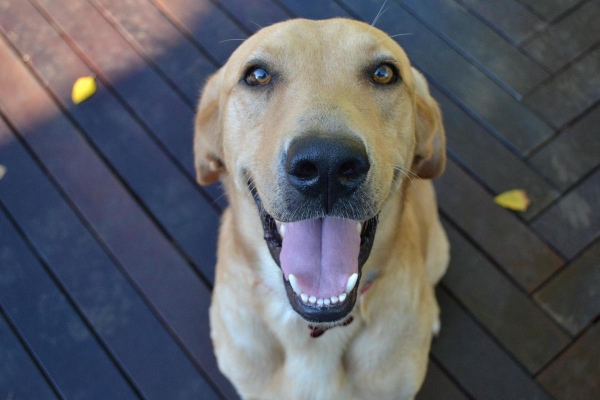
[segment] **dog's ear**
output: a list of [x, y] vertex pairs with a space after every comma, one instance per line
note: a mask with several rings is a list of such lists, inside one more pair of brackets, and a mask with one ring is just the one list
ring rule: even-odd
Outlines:
[[223, 162], [222, 139], [222, 126], [219, 108], [219, 95], [222, 76], [221, 69], [210, 77], [203, 89], [197, 112], [195, 119], [194, 148], [194, 158], [197, 180], [201, 185], [208, 185], [213, 183], [219, 179], [221, 173], [225, 172], [225, 166]]
[[416, 101], [416, 114], [415, 118], [416, 142], [415, 154], [412, 169], [421, 179], [432, 179], [441, 175], [445, 168], [446, 160], [445, 135], [440, 108], [435, 100], [430, 95], [427, 82], [424, 76], [417, 69], [412, 68], [415, 83]]

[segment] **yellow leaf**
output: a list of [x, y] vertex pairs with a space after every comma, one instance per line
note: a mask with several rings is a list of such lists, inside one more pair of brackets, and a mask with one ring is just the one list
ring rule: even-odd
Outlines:
[[0, 180], [2, 180], [2, 179], [5, 175], [7, 171], [6, 167], [4, 167], [4, 166], [0, 164]]
[[505, 208], [516, 211], [526, 211], [530, 203], [530, 199], [525, 191], [521, 189], [513, 189], [500, 194], [494, 198], [494, 202], [499, 205]]
[[86, 100], [96, 92], [96, 84], [93, 76], [79, 77], [74, 84], [72, 90], [72, 99], [73, 103], [78, 104]]

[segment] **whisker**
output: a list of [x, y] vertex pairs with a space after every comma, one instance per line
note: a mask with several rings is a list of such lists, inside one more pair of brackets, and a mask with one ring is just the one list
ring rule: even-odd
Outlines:
[[247, 39], [226, 39], [221, 41], [220, 40], [219, 44], [226, 42], [233, 41], [244, 41]]
[[255, 25], [260, 29], [261, 29], [264, 27], [262, 26], [256, 22], [252, 20], [249, 20], [249, 22], [253, 23]]
[[385, 10], [384, 8], [387, 3], [387, 0], [385, 0], [375, 18], [371, 25], [373, 27], [375, 27], [375, 25], [379, 19], [387, 10], [387, 7]]

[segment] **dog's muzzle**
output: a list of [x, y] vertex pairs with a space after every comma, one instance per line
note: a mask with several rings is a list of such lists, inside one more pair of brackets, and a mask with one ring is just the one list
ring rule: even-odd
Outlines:
[[[252, 191], [260, 212], [267, 244], [273, 258], [282, 271], [285, 288], [291, 306], [305, 319], [311, 322], [333, 322], [342, 320], [351, 312], [357, 299], [362, 267], [368, 258], [372, 247], [377, 225], [377, 215], [361, 219], [360, 210], [369, 207], [361, 207], [354, 194], [365, 181], [370, 167], [366, 151], [362, 143], [355, 139], [315, 135], [298, 139], [291, 144], [285, 157], [285, 170], [289, 191], [294, 192], [287, 198], [294, 198], [299, 217], [285, 222], [278, 221], [265, 210], [256, 190]], [[305, 214], [319, 215], [315, 218], [301, 219]], [[345, 213], [338, 210], [353, 210], [356, 214]]]

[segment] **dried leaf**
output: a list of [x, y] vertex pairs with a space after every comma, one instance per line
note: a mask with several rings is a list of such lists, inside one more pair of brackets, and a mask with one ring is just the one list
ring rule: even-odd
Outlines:
[[7, 171], [6, 167], [4, 167], [4, 166], [0, 164], [0, 180], [2, 180], [2, 179], [5, 175]]
[[494, 202], [502, 207], [512, 210], [521, 212], [526, 211], [530, 203], [530, 199], [525, 191], [521, 189], [513, 189], [500, 194], [494, 198]]
[[86, 100], [96, 92], [96, 84], [93, 76], [79, 77], [74, 84], [72, 90], [72, 99], [73, 103], [78, 104]]

